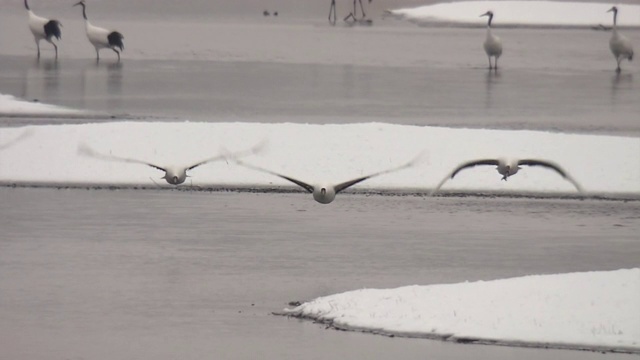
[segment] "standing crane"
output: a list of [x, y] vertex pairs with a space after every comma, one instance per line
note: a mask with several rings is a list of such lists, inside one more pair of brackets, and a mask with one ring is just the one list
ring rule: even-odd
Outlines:
[[58, 50], [57, 46], [53, 41], [53, 37], [59, 40], [61, 39], [61, 30], [62, 24], [57, 20], [53, 20], [35, 15], [28, 5], [28, 1], [24, 0], [24, 5], [28, 13], [28, 25], [34, 37], [37, 47], [37, 57], [40, 58], [40, 48], [39, 44], [40, 40], [44, 39], [55, 47], [55, 58], [58, 59]]
[[501, 56], [503, 48], [501, 39], [492, 33], [491, 25], [492, 21], [494, 15], [492, 11], [488, 11], [479, 17], [488, 16], [487, 34], [486, 39], [483, 45], [489, 60], [489, 69], [492, 69], [491, 57], [494, 57], [494, 61], [493, 68], [497, 70], [497, 66], [498, 58]]
[[617, 29], [617, 16], [618, 10], [616, 6], [614, 6], [606, 12], [613, 12], [613, 31], [612, 36], [609, 42], [609, 46], [611, 51], [616, 59], [617, 65], [616, 72], [620, 73], [621, 69], [620, 64], [623, 59], [628, 59], [628, 61], [632, 61], [634, 52], [630, 40], [625, 36], [619, 33]]
[[72, 6], [82, 6], [84, 20], [85, 18], [86, 33], [89, 40], [96, 50], [97, 57], [97, 61], [99, 61], [99, 50], [103, 48], [108, 48], [113, 50], [118, 55], [118, 62], [120, 62], [120, 53], [117, 49], [123, 52], [124, 46], [123, 41], [124, 37], [121, 33], [92, 25], [89, 21], [86, 14], [86, 5], [84, 0], [82, 0]]

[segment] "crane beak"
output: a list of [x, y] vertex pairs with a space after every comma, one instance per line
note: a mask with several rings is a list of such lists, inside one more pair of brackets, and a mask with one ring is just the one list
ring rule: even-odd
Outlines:
[[608, 12], [612, 12], [618, 10], [614, 7], [613, 7], [608, 10], [606, 11]]
[[83, 1], [79, 1], [79, 2], [73, 5], [73, 6], [82, 5], [83, 5], [84, 2]]
[[489, 12], [488, 12], [486, 13], [485, 13], [479, 16], [479, 17], [488, 16], [489, 14]]

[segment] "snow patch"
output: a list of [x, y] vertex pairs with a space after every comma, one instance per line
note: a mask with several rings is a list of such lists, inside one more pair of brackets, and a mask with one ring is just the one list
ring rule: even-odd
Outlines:
[[69, 116], [88, 115], [92, 112], [36, 102], [31, 102], [17, 98], [11, 95], [0, 94], [0, 117], [19, 117], [42, 116]]
[[640, 353], [640, 268], [624, 270], [531, 276], [516, 278], [455, 284], [401, 287], [394, 289], [362, 289], [319, 298], [292, 309], [284, 309], [284, 315], [313, 319], [341, 329], [356, 330], [402, 336], [439, 338], [453, 341], [508, 344], [527, 346], [552, 347]]
[[[413, 8], [406, 8], [387, 11], [391, 15], [411, 21], [420, 25], [445, 26], [486, 26], [488, 18], [479, 16], [489, 10], [493, 11], [495, 15], [492, 25], [496, 27], [514, 26], [539, 27], [597, 27], [601, 25], [611, 27], [613, 23], [613, 15], [608, 11], [613, 5], [609, 3], [559, 2], [549, 1], [461, 1], [455, 2], [441, 3]], [[625, 27], [640, 27], [640, 5], [631, 5], [626, 4], [618, 6], [618, 25]]]

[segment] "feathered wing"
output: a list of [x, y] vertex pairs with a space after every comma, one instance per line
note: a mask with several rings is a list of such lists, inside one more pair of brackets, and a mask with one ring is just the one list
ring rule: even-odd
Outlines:
[[8, 142], [4, 144], [0, 144], [0, 150], [3, 150], [12, 146], [16, 143], [32, 135], [33, 134], [33, 130], [32, 129], [28, 129], [20, 134], [19, 136]]
[[499, 166], [499, 160], [495, 159], [484, 159], [482, 160], [475, 160], [466, 162], [461, 164], [445, 177], [441, 181], [430, 193], [431, 196], [436, 193], [444, 184], [447, 180], [452, 179], [462, 170], [480, 165], [490, 165]]
[[263, 150], [266, 145], [266, 141], [262, 141], [251, 148], [246, 150], [234, 152], [230, 152], [224, 148], [222, 148], [221, 154], [210, 158], [205, 159], [194, 164], [188, 167], [187, 170], [190, 170], [207, 163], [213, 162], [221, 160], [226, 160], [230, 159], [237, 162], [237, 159], [243, 157], [257, 154]]
[[389, 173], [397, 171], [414, 166], [416, 164], [421, 160], [424, 154], [420, 152], [420, 154], [410, 161], [402, 165], [382, 171], [371, 174], [341, 183], [340, 183], [335, 186], [335, 192], [337, 193], [370, 178]]
[[534, 159], [524, 159], [519, 161], [518, 160], [518, 165], [535, 166], [540, 166], [548, 168], [553, 170], [570, 182], [574, 185], [579, 192], [583, 192], [582, 188], [578, 182], [574, 179], [561, 167], [559, 165], [549, 161], [538, 160]]
[[78, 148], [78, 153], [81, 155], [95, 158], [107, 161], [117, 161], [129, 163], [134, 163], [146, 165], [157, 169], [166, 172], [166, 169], [160, 166], [147, 162], [139, 160], [109, 155], [102, 154], [97, 152], [85, 144], [80, 144]]
[[314, 187], [311, 185], [302, 181], [280, 174], [263, 168], [248, 164], [237, 159], [233, 159], [237, 164], [254, 170], [267, 173], [273, 175], [277, 176], [293, 183], [303, 188], [310, 193], [313, 193]]

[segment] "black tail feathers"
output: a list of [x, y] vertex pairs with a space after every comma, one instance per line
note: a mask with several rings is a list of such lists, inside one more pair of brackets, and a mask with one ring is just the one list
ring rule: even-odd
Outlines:
[[112, 31], [108, 36], [109, 46], [118, 48], [122, 51], [124, 50], [124, 46], [123, 42], [124, 36], [120, 33], [116, 31]]
[[62, 25], [59, 21], [55, 20], [51, 20], [44, 25], [45, 35], [48, 40], [52, 37], [56, 37], [59, 41], [61, 38], [61, 29]]

